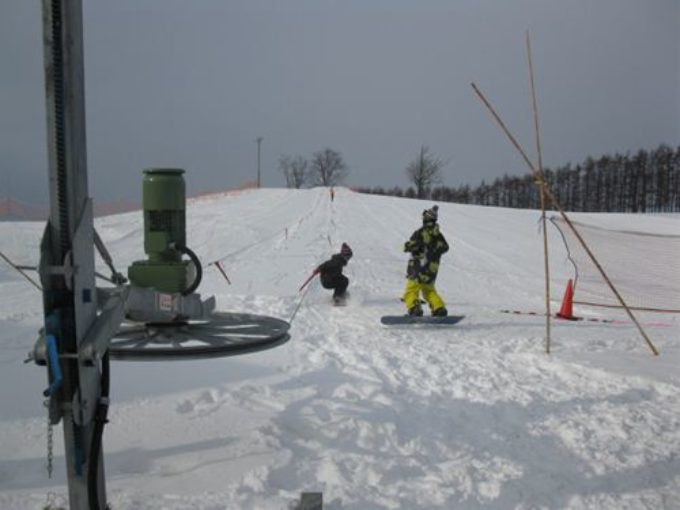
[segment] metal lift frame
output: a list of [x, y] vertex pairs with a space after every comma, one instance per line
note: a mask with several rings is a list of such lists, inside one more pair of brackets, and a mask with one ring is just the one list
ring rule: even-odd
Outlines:
[[[49, 374], [50, 386], [45, 392], [50, 398], [50, 422], [55, 425], [62, 419], [70, 505], [72, 509], [90, 509], [88, 475], [94, 469], [97, 473], [97, 506], [105, 508], [105, 482], [101, 449], [95, 466], [91, 466], [88, 454], [94, 431], [94, 415], [101, 393], [101, 352], [94, 348], [89, 360], [81, 360], [80, 355], [97, 319], [97, 296], [95, 284], [92, 204], [88, 194], [84, 98], [82, 8], [81, 0], [42, 0], [46, 96], [50, 213], [41, 245], [40, 275], [43, 288], [43, 302], [45, 317], [44, 335], [51, 367]], [[122, 305], [118, 309], [122, 319]]]
[[[123, 326], [129, 301], [144, 304], [149, 298], [153, 303], [158, 297], [153, 289], [141, 289], [121, 286], [103, 291], [95, 286], [94, 246], [100, 242], [94, 230], [92, 202], [88, 193], [84, 85], [82, 0], [42, 0], [50, 213], [42, 240], [39, 272], [43, 290], [44, 327], [31, 355], [38, 365], [48, 365], [48, 386], [43, 395], [49, 398], [49, 418], [51, 426], [63, 421], [69, 503], [72, 510], [95, 510], [107, 507], [101, 438], [108, 408], [109, 358], [125, 360], [147, 360], [193, 359], [237, 355], [275, 347], [287, 341], [289, 324], [281, 319], [247, 314], [216, 313], [197, 321], [151, 323]], [[201, 299], [194, 295], [179, 299], [180, 308], [191, 307]], [[206, 302], [214, 307], [214, 300]]]

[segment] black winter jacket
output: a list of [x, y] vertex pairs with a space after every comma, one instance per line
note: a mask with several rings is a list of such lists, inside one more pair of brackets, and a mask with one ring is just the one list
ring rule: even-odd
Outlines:
[[319, 273], [322, 283], [334, 281], [338, 276], [342, 275], [343, 268], [347, 263], [347, 259], [339, 253], [334, 255], [329, 259], [318, 266], [315, 272]]

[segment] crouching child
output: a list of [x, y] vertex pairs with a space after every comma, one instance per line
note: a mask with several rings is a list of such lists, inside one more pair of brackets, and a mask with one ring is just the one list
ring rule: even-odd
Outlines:
[[333, 299], [336, 304], [343, 302], [346, 299], [349, 280], [343, 273], [343, 269], [354, 254], [347, 243], [343, 243], [339, 253], [332, 255], [330, 259], [322, 263], [314, 270], [314, 274], [319, 274], [321, 285], [326, 289], [333, 289]]

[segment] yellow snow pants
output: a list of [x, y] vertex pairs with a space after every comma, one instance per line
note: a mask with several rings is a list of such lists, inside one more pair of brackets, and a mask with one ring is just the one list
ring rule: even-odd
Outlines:
[[433, 284], [428, 284], [420, 283], [414, 280], [407, 279], [403, 296], [403, 300], [408, 310], [417, 304], [419, 304], [419, 295], [421, 292], [425, 300], [428, 304], [431, 310], [434, 311], [445, 306], [444, 302], [436, 290]]

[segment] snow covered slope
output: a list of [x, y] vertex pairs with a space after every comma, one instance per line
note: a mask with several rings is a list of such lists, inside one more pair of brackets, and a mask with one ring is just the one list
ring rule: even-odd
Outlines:
[[[214, 266], [206, 267], [200, 294], [216, 296], [219, 310], [255, 312], [293, 320], [289, 343], [267, 352], [214, 360], [167, 363], [112, 363], [112, 402], [104, 442], [108, 497], [113, 509], [286, 509], [305, 491], [323, 492], [325, 509], [542, 508], [680, 509], [680, 320], [676, 317], [639, 316], [662, 355], [653, 357], [635, 328], [619, 312], [582, 310], [576, 312], [618, 320], [615, 324], [592, 322], [553, 322], [553, 354], [544, 354], [545, 317], [499, 313], [501, 309], [544, 311], [543, 254], [537, 212], [440, 203], [440, 225], [453, 250], [444, 256], [437, 284], [450, 312], [468, 317], [454, 328], [390, 328], [380, 325], [380, 315], [403, 312], [401, 297], [407, 256], [400, 249], [432, 202], [363, 195], [339, 188], [332, 203], [327, 189], [298, 190], [264, 189], [193, 200], [188, 207], [188, 243], [206, 265], [219, 259], [233, 284], [229, 286]], [[41, 397], [46, 378], [44, 369], [23, 362], [41, 324], [41, 294], [3, 263], [0, 276], [0, 509], [41, 508], [47, 502], [66, 505], [62, 429], [55, 428], [55, 476], [48, 480], [45, 470], [47, 420]], [[100, 218], [96, 225], [120, 271], [144, 255], [140, 212]], [[303, 294], [297, 290], [316, 265], [338, 250], [342, 241], [350, 243], [355, 253], [347, 268], [351, 297], [346, 307], [331, 307], [330, 295], [315, 279]], [[37, 223], [0, 223], [0, 250], [19, 264], [36, 264], [42, 225]], [[579, 215], [591, 222], [657, 232], [678, 233], [679, 216]], [[569, 271], [557, 232], [551, 232], [554, 308], [558, 307]]]

